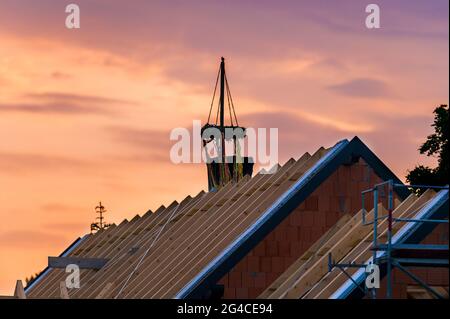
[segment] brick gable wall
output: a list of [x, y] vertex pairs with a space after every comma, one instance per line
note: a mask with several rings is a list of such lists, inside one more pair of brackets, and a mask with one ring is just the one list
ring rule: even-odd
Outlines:
[[[361, 191], [368, 189], [382, 181], [362, 159], [350, 166], [341, 166], [323, 183], [298, 207], [251, 251], [227, 274], [218, 283], [224, 285], [224, 298], [255, 298], [260, 294], [297, 259], [346, 213], [354, 215], [361, 210]], [[421, 269], [413, 272], [431, 284], [441, 286], [449, 286], [448, 269]], [[394, 281], [393, 292], [394, 298], [407, 298], [406, 290], [408, 285], [415, 283], [398, 270], [394, 270]], [[441, 225], [430, 234], [423, 242], [427, 243], [448, 243], [448, 225]], [[372, 195], [366, 197], [366, 209], [370, 210], [373, 206]], [[381, 283], [381, 287], [378, 293], [380, 297], [385, 296], [385, 278]], [[387, 198], [386, 193], [380, 192], [380, 199], [386, 206]]]
[[[360, 161], [350, 166], [341, 166], [323, 183], [296, 209], [251, 251], [227, 274], [218, 282], [225, 287], [224, 298], [255, 298], [279, 276], [334, 224], [346, 213], [354, 214], [361, 209], [361, 191], [367, 189], [382, 181], [364, 161]], [[374, 207], [369, 197], [366, 207]]]

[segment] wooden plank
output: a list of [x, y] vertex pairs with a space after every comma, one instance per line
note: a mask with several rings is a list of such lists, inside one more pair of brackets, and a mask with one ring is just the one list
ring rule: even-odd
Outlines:
[[319, 248], [323, 245], [340, 229], [349, 222], [351, 218], [351, 214], [346, 214], [340, 218], [335, 225], [334, 225], [326, 232], [306, 251], [282, 274], [262, 293], [258, 297], [258, 299], [267, 299], [272, 297], [270, 296], [289, 280], [293, 274], [297, 272], [300, 267], [305, 264], [306, 261], [316, 254]]
[[95, 298], [96, 299], [105, 299], [108, 294], [110, 291], [113, 285], [111, 282], [108, 282], [102, 290]]
[[14, 292], [14, 297], [20, 299], [27, 299], [27, 297], [24, 290], [23, 284], [21, 280], [17, 280]]
[[[312, 292], [311, 296], [316, 296], [313, 298], [328, 298], [339, 287], [344, 283], [346, 279], [341, 272], [334, 269], [336, 271], [332, 277], [328, 278], [319, 286], [317, 290]], [[365, 240], [360, 243], [346, 258], [350, 261], [361, 263], [365, 263], [372, 255], [372, 251], [370, 251], [373, 241], [372, 237], [368, 236]], [[401, 211], [399, 215], [393, 215], [396, 217], [407, 218], [416, 213], [420, 209], [434, 196], [435, 192], [432, 190], [427, 190], [424, 194], [408, 207], [402, 211]], [[386, 240], [386, 232], [387, 226], [385, 223], [384, 227], [380, 228], [379, 236], [379, 240]], [[404, 223], [394, 223], [393, 228], [393, 235], [397, 232]], [[351, 275], [357, 270], [355, 269], [349, 269], [347, 272]]]
[[[151, 216], [144, 215], [143, 218], [133, 225], [131, 225], [121, 234], [117, 234], [114, 241], [113, 239], [103, 250], [96, 252], [99, 256], [110, 259], [110, 262], [103, 268], [96, 272], [90, 272], [85, 274], [84, 279], [85, 284], [82, 289], [75, 291], [72, 297], [75, 298], [84, 298], [83, 294], [91, 292], [92, 287], [102, 286], [102, 283], [98, 283], [98, 278], [103, 274], [106, 269], [111, 267], [120, 260], [132, 255], [130, 251], [133, 245], [135, 248], [139, 248], [138, 243], [139, 238], [148, 238], [154, 235], [154, 230], [158, 229], [161, 222], [166, 220], [170, 215], [171, 211], [175, 210], [178, 205], [183, 206], [191, 200], [187, 197], [179, 205], [176, 201], [172, 202], [169, 206], [155, 215]], [[202, 196], [200, 192], [197, 196]], [[94, 297], [98, 292], [92, 296]]]
[[[412, 286], [408, 285], [406, 291], [408, 299], [437, 299], [436, 296], [432, 295], [429, 291], [422, 287], [418, 286]], [[448, 288], [443, 287], [439, 286], [431, 286], [432, 290], [433, 289], [441, 296], [445, 299], [449, 299], [449, 297]]]
[[[78, 298], [93, 298], [99, 294], [103, 283], [106, 282], [118, 281], [120, 277], [128, 274], [127, 269], [131, 270], [134, 264], [145, 250], [146, 246], [155, 239], [159, 230], [164, 226], [160, 226], [162, 221], [167, 222], [172, 215], [173, 219], [169, 222], [170, 226], [175, 221], [177, 216], [182, 216], [200, 202], [214, 195], [213, 193], [207, 194], [201, 192], [190, 201], [184, 201], [183, 205], [178, 208], [176, 212], [172, 211], [165, 212], [162, 219], [149, 224], [144, 224], [145, 231], [137, 236], [132, 236], [122, 243], [120, 249], [112, 251], [110, 256], [114, 261], [108, 266], [96, 273], [82, 291], [75, 293]], [[106, 294], [111, 293], [112, 288], [104, 293]], [[130, 254], [129, 252], [133, 249], [136, 253]], [[175, 225], [179, 224], [178, 220]], [[105, 295], [104, 298], [108, 297]]]
[[268, 180], [273, 185], [265, 190], [259, 191], [233, 209], [228, 210], [225, 218], [221, 218], [215, 226], [215, 229], [200, 237], [201, 241], [197, 244], [194, 253], [183, 260], [177, 266], [176, 271], [172, 271], [164, 277], [164, 281], [160, 280], [161, 284], [157, 284], [158, 288], [146, 293], [147, 297], [167, 298], [172, 297], [197, 274], [216, 256], [221, 252], [236, 238], [243, 232], [278, 198], [295, 182], [290, 180], [291, 176], [301, 171], [305, 172], [321, 158], [327, 152], [322, 148], [305, 161], [299, 161], [284, 171], [283, 168]]
[[60, 298], [63, 299], [70, 299], [68, 291], [66, 286], [66, 282], [65, 281], [61, 281], [60, 284]]
[[[295, 283], [305, 272], [314, 267], [315, 263], [323, 257], [329, 250], [333, 245], [347, 235], [355, 225], [361, 224], [361, 218], [358, 212], [346, 223], [335, 232], [329, 239], [322, 243], [316, 242], [317, 246], [315, 253], [306, 261], [298, 268], [291, 275], [280, 288], [269, 297], [272, 298], [279, 298], [284, 295], [286, 291], [292, 287]], [[373, 212], [369, 212], [369, 216]]]
[[[31, 297], [46, 298], [50, 297], [47, 292], [51, 289], [57, 289], [59, 294], [59, 282], [67, 275], [64, 270], [60, 269], [50, 269], [50, 272], [45, 276], [45, 280], [42, 280], [35, 284], [33, 288], [28, 291], [28, 295]], [[113, 225], [106, 229], [107, 230], [100, 231], [94, 234], [90, 234], [86, 239], [69, 254], [69, 256], [82, 256], [85, 254], [84, 250], [91, 245], [96, 241], [107, 236], [112, 232], [119, 226]]]
[[[362, 225], [361, 217], [359, 212], [352, 217], [352, 219], [323, 245], [318, 249], [316, 255], [311, 258], [305, 265], [297, 270], [281, 288], [276, 294], [272, 294], [271, 298], [284, 298], [289, 291], [293, 289], [297, 292], [302, 293], [309, 288], [328, 271], [328, 254], [331, 252], [334, 258], [341, 256], [350, 251], [357, 241], [370, 232], [370, 227]], [[379, 206], [380, 211], [384, 211], [382, 205]], [[368, 213], [369, 217], [373, 214], [373, 210]]]
[[[141, 257], [146, 248], [152, 243], [157, 233], [157, 229], [161, 229], [159, 225], [162, 222], [158, 222], [157, 228], [153, 227], [154, 231], [143, 236], [139, 236], [129, 242], [127, 246], [124, 250], [129, 249], [132, 247], [141, 247], [140, 252], [127, 257], [108, 268], [103, 271], [102, 270], [95, 276], [95, 280], [90, 280], [91, 284], [87, 286], [84, 290], [77, 294], [80, 298], [91, 298], [99, 294], [101, 287], [103, 282], [113, 281], [118, 283], [126, 278], [133, 270], [136, 264]], [[176, 216], [181, 216], [174, 225], [171, 222], [161, 235], [171, 234], [174, 226], [176, 229], [181, 224], [183, 224], [185, 219], [189, 220], [192, 215], [191, 212], [193, 210], [197, 211], [201, 210], [205, 203], [209, 203], [219, 196], [218, 193], [200, 193], [191, 201], [185, 206], [181, 208], [181, 212], [177, 213]], [[166, 219], [170, 217], [171, 213], [167, 212], [165, 215]], [[222, 190], [228, 189], [232, 186], [225, 186]], [[112, 294], [114, 289], [111, 289], [108, 293]], [[163, 239], [160, 236], [158, 243]], [[120, 287], [116, 283], [115, 288]]]
[[[362, 240], [369, 234], [370, 234], [373, 226], [367, 225], [363, 225], [361, 219], [355, 226], [329, 249], [325, 248], [323, 252], [323, 256], [318, 260], [298, 278], [293, 286], [287, 292], [282, 295], [283, 298], [298, 299], [310, 289], [328, 272], [328, 256], [331, 252], [333, 260], [339, 261], [346, 255]], [[387, 213], [383, 206], [379, 203], [378, 208], [380, 215]], [[373, 216], [373, 210], [367, 215], [369, 216]]]
[[[145, 272], [145, 268], [156, 271], [161, 270], [163, 266], [179, 256], [177, 252], [184, 243], [186, 245], [190, 243], [190, 238], [198, 236], [198, 232], [191, 231], [195, 229], [203, 230], [206, 219], [215, 217], [219, 211], [227, 210], [225, 206], [218, 207], [209, 203], [215, 203], [219, 199], [223, 197], [229, 198], [229, 201], [236, 201], [235, 194], [243, 194], [242, 190], [245, 189], [256, 180], [262, 178], [261, 175], [251, 179], [245, 178], [237, 184], [228, 184], [217, 192], [214, 198], [207, 201], [202, 201], [197, 209], [202, 212], [194, 218], [188, 218], [188, 216], [181, 221], [180, 227], [163, 233], [161, 238], [146, 258], [150, 264], [145, 263], [140, 267], [141, 273]], [[124, 283], [131, 269], [121, 273], [127, 276], [121, 276], [117, 282], [117, 293]], [[132, 279], [128, 286], [132, 286]], [[205, 206], [208, 209], [204, 210]]]
[[[303, 298], [329, 298], [330, 295], [348, 279], [339, 269], [335, 268], [322, 279], [313, 289], [303, 296]], [[350, 252], [342, 259], [346, 262], [365, 263], [372, 255], [371, 247], [373, 242], [373, 234], [372, 232], [367, 236]], [[430, 191], [431, 192], [425, 192], [419, 199], [414, 195], [410, 195], [398, 208], [394, 210], [393, 215], [395, 217], [406, 217], [410, 213], [417, 210], [418, 208], [422, 206], [432, 197], [434, 192]], [[379, 235], [379, 239], [384, 236], [385, 236], [387, 227], [387, 221], [384, 220], [378, 224]], [[359, 269], [350, 268], [346, 271], [351, 275]], [[399, 229], [394, 227], [393, 228], [394, 233]], [[416, 198], [411, 202], [410, 197]]]
[[[141, 296], [145, 293], [150, 293], [153, 289], [158, 290], [165, 282], [160, 280], [168, 275], [172, 269], [182, 266], [181, 262], [186, 264], [188, 259], [193, 258], [192, 254], [196, 253], [204, 240], [211, 240], [208, 236], [214, 236], [213, 233], [220, 225], [224, 220], [233, 218], [237, 212], [235, 208], [239, 207], [243, 202], [248, 201], [247, 193], [258, 191], [254, 187], [270, 180], [275, 175], [263, 175], [259, 174], [246, 183], [234, 189], [233, 194], [241, 193], [240, 200], [236, 200], [235, 196], [231, 196], [230, 204], [219, 207], [212, 207], [205, 213], [185, 225], [173, 238], [171, 243], [161, 243], [160, 247], [154, 250], [155, 258], [147, 257], [149, 262], [142, 271], [142, 275], [138, 276], [130, 281], [128, 291], [124, 291], [123, 297], [130, 297]], [[161, 248], [162, 253], [158, 253]], [[293, 165], [292, 162], [287, 165]]]
[[[315, 287], [317, 282], [319, 282], [328, 272], [328, 254], [332, 252], [332, 257], [337, 263], [341, 260], [347, 261], [345, 256], [361, 243], [366, 238], [370, 237], [372, 235], [373, 225], [362, 226], [362, 221], [359, 215], [360, 220], [355, 229], [363, 227], [366, 232], [359, 232], [360, 236], [354, 237], [344, 237], [349, 244], [345, 250], [341, 250], [336, 245], [331, 249], [325, 252], [324, 256], [322, 259], [322, 266], [315, 269], [316, 273], [316, 276], [312, 278], [304, 277], [296, 282], [296, 284], [282, 296], [285, 298], [299, 298]], [[412, 195], [400, 204], [396, 204], [397, 208], [393, 213], [397, 216], [399, 211], [402, 211], [403, 207], [407, 207], [416, 200], [416, 196]], [[373, 214], [373, 209], [367, 216], [369, 221]], [[381, 228], [384, 224], [382, 221], [379, 225], [380, 232]], [[379, 212], [380, 216], [384, 213]]]
[[133, 218], [130, 222], [121, 224], [121, 227], [117, 228], [108, 238], [104, 239], [101, 244], [96, 245], [93, 249], [89, 251], [89, 257], [94, 257], [110, 259], [110, 262], [104, 267], [97, 271], [86, 269], [81, 269], [80, 274], [83, 278], [84, 285], [79, 289], [74, 290], [71, 294], [71, 298], [79, 298], [82, 293], [90, 287], [94, 277], [98, 276], [104, 268], [107, 268], [114, 263], [113, 256], [126, 254], [126, 251], [123, 251], [124, 245], [132, 238], [136, 238], [137, 235], [141, 233], [147, 233], [149, 230], [147, 225], [152, 225], [154, 227], [167, 217], [166, 213], [173, 209], [179, 204], [175, 200], [167, 208], [163, 205], [154, 212], [156, 213], [148, 213], [148, 212], [139, 218]]
[[[213, 258], [213, 254], [207, 246], [224, 240], [224, 236], [219, 233], [225, 233], [228, 228], [233, 227], [239, 219], [244, 220], [250, 218], [248, 212], [250, 206], [253, 198], [260, 196], [264, 191], [268, 184], [273, 185], [277, 178], [281, 176], [288, 168], [297, 164], [292, 158], [275, 174], [271, 175], [257, 175], [251, 185], [242, 188], [243, 194], [238, 200], [215, 212], [216, 216], [214, 219], [208, 218], [203, 222], [204, 226], [200, 234], [194, 235], [194, 241], [191, 245], [189, 241], [184, 248], [193, 247], [194, 249], [183, 254], [182, 258], [178, 258], [172, 267], [175, 271], [163, 274], [167, 276], [171, 273], [176, 277], [180, 278], [183, 274], [183, 270], [179, 270], [190, 263], [196, 263], [201, 256], [196, 254], [203, 250], [203, 257], [209, 258]], [[139, 293], [151, 294], [158, 298], [163, 297], [162, 295], [170, 289], [163, 288], [167, 282], [156, 278], [157, 280], [154, 288], [147, 292], [145, 286], [140, 288]], [[173, 280], [174, 278], [171, 279], [166, 276], [167, 280]]]
[[55, 268], [61, 268], [65, 269], [68, 265], [73, 264], [77, 265], [81, 269], [92, 269], [97, 270], [102, 268], [108, 261], [108, 259], [100, 258], [94, 258], [72, 257], [52, 257], [48, 256], [48, 267]]
[[[267, 180], [268, 176], [262, 175], [258, 175], [253, 178], [242, 183], [231, 185], [227, 191], [223, 187], [218, 193], [221, 198], [225, 196], [228, 198], [229, 205], [225, 205], [219, 206], [213, 205], [199, 215], [195, 218], [186, 220], [184, 224], [174, 234], [167, 234], [165, 240], [162, 239], [160, 243], [147, 258], [150, 264], [143, 265], [142, 273], [145, 273], [151, 276], [149, 280], [156, 278], [161, 277], [160, 273], [164, 274], [165, 267], [170, 267], [172, 263], [176, 263], [180, 258], [184, 258], [186, 254], [181, 252], [182, 249], [188, 249], [195, 246], [195, 242], [199, 240], [202, 232], [204, 232], [213, 224], [210, 220], [220, 220], [220, 215], [224, 213], [231, 206], [236, 205], [237, 200], [236, 195], [242, 198], [246, 196], [246, 192], [250, 192], [254, 184]], [[129, 287], [142, 283], [142, 279], [136, 283], [130, 280]], [[128, 291], [124, 290], [124, 296]], [[136, 276], [135, 280], [140, 277]]]
[[[94, 234], [89, 245], [85, 245], [83, 249], [79, 249], [71, 253], [68, 257], [73, 257], [80, 258], [87, 257], [94, 258], [99, 256], [95, 253], [103, 250], [103, 246], [107, 245], [112, 240], [118, 237], [135, 222], [129, 222], [125, 219], [116, 227], [110, 227]], [[47, 286], [38, 294], [40, 297], [51, 298], [59, 298], [60, 292], [59, 282], [65, 280], [67, 274], [64, 269], [56, 268], [51, 271], [56, 275], [51, 278], [46, 279]], [[89, 269], [81, 269], [79, 275], [83, 277], [85, 273], [93, 271]]]

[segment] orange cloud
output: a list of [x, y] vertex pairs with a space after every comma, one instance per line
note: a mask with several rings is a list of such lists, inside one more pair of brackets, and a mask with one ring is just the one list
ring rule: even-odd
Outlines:
[[433, 166], [435, 160], [418, 156], [417, 148], [425, 136], [431, 132], [432, 108], [448, 101], [448, 1], [433, 1], [433, 5], [420, 1], [380, 1], [379, 5], [390, 14], [384, 15], [382, 30], [369, 33], [361, 19], [363, 12], [360, 4], [352, 1], [339, 2], [261, 1], [257, 11], [250, 3], [239, 1], [229, 3], [196, 1], [177, 4], [177, 9], [167, 2], [137, 0], [133, 8], [124, 9], [123, 1], [78, 0], [82, 13], [82, 29], [69, 31], [63, 25], [64, 3], [50, 0], [31, 1], [1, 1], [0, 6], [0, 163], [1, 239], [0, 259], [8, 261], [0, 265], [0, 293], [10, 293], [15, 280], [30, 275], [45, 266], [47, 255], [56, 254], [87, 229], [95, 217], [93, 209], [100, 199], [108, 208], [107, 221], [118, 223], [122, 220], [197, 193], [206, 187], [206, 168], [202, 165], [174, 165], [169, 160], [169, 133], [172, 128], [191, 125], [193, 119], [206, 120], [220, 55], [226, 57], [228, 77], [240, 124], [255, 127], [279, 127], [281, 161], [334, 143], [339, 139], [360, 135], [400, 178], [419, 161]]

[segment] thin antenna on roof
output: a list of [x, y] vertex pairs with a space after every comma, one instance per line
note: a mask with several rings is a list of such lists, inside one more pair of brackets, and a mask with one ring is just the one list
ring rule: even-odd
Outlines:
[[98, 231], [102, 229], [105, 229], [111, 226], [113, 224], [104, 223], [105, 216], [104, 218], [103, 214], [107, 211], [100, 201], [98, 206], [95, 207], [95, 209], [96, 213], [100, 216], [96, 217], [97, 222], [91, 224], [91, 233], [94, 232]]

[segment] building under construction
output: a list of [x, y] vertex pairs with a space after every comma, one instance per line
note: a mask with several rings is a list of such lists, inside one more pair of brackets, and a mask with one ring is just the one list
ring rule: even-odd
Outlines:
[[[230, 298], [284, 298], [301, 299], [330, 298], [335, 299], [358, 298], [448, 298], [448, 224], [449, 202], [448, 187], [404, 185], [393, 173], [358, 137], [338, 141], [335, 145], [290, 159], [271, 174], [254, 173], [250, 159], [239, 161], [240, 154], [236, 146], [230, 161], [208, 164], [208, 192], [201, 191], [196, 195], [122, 222], [80, 237], [57, 257], [49, 257], [49, 266], [23, 290], [19, 284], [14, 295], [23, 298], [191, 298], [209, 299]], [[217, 126], [223, 134], [218, 141], [205, 140], [204, 144], [214, 143], [223, 151], [226, 138], [224, 131], [225, 126], [239, 127], [225, 73], [225, 64], [222, 60], [217, 82], [220, 90], [216, 123], [206, 125]], [[64, 268], [69, 264], [78, 264], [81, 272], [80, 288], [69, 289], [63, 284], [67, 275]], [[366, 283], [374, 264], [379, 270], [379, 288]], [[227, 101], [231, 124], [224, 123]], [[223, 159], [226, 152], [219, 153]]]

